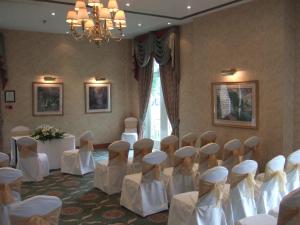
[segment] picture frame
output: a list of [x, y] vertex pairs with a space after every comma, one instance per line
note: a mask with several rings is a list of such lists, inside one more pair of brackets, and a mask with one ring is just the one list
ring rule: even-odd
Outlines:
[[4, 97], [5, 103], [14, 103], [16, 102], [16, 98], [15, 91], [13, 90], [5, 90], [4, 93]]
[[33, 106], [32, 108], [33, 112], [33, 116], [62, 116], [63, 114], [63, 83], [41, 83], [33, 82], [32, 86]]
[[259, 84], [257, 80], [241, 82], [220, 82], [212, 83], [212, 121], [213, 125], [218, 126], [222, 126], [243, 128], [254, 129], [258, 129], [259, 107], [258, 101], [259, 93]]
[[109, 83], [85, 83], [85, 111], [87, 114], [94, 113], [107, 113], [111, 112], [111, 84]]

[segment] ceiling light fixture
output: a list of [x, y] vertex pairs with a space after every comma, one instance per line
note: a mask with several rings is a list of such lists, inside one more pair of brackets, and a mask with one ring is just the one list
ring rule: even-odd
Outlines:
[[[113, 39], [118, 41], [122, 40], [124, 30], [127, 26], [125, 13], [123, 10], [119, 10], [117, 0], [109, 0], [107, 7], [104, 7], [100, 0], [88, 0], [88, 6], [92, 7], [91, 15], [89, 15], [85, 1], [86, 0], [76, 0], [74, 10], [68, 11], [66, 21], [70, 27], [70, 33], [76, 40], [86, 38], [91, 42], [93, 42], [98, 46], [102, 43], [106, 42], [106, 43]], [[118, 30], [117, 34], [113, 35], [112, 30]]]
[[51, 15], [54, 16], [55, 16], [55, 12], [52, 12]]
[[233, 76], [237, 71], [237, 69], [236, 68], [232, 68], [230, 69], [225, 69], [221, 71], [221, 75], [224, 76]]
[[189, 11], [191, 9], [191, 5], [188, 5], [187, 8]]
[[130, 7], [130, 3], [129, 2], [125, 4], [127, 5], [125, 6]]
[[168, 22], [168, 25], [171, 25], [171, 22]]
[[141, 27], [143, 25], [140, 23], [138, 23], [138, 26]]

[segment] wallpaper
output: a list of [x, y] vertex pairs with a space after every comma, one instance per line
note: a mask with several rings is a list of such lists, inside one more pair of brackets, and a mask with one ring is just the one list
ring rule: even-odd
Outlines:
[[[121, 133], [123, 129], [123, 121], [125, 117], [131, 115], [132, 104], [130, 99], [133, 80], [131, 58], [131, 44], [129, 40], [124, 40], [121, 42], [112, 42], [98, 48], [85, 40], [81, 41], [76, 41], [67, 35], [17, 31], [4, 30], [6, 45], [6, 50], [7, 66], [9, 81], [5, 90], [16, 90], [16, 103], [12, 104], [13, 109], [7, 109], [5, 104], [3, 104], [3, 116], [4, 124], [3, 128], [4, 140], [4, 151], [9, 151], [9, 140], [11, 128], [17, 125], [22, 125], [27, 126], [33, 129], [43, 123], [55, 126], [66, 132], [73, 134], [78, 138], [82, 132], [89, 129], [95, 133], [95, 144], [108, 143], [120, 139]], [[50, 74], [58, 76], [58, 81], [63, 81], [64, 85], [64, 116], [46, 116], [40, 117], [32, 116], [32, 82], [38, 81], [43, 74]], [[85, 114], [84, 82], [88, 81], [95, 76], [105, 77], [111, 83], [112, 105], [112, 113], [107, 113]]]

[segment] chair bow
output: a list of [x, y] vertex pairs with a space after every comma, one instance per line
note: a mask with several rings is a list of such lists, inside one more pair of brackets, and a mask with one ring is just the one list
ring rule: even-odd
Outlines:
[[300, 174], [300, 163], [298, 164], [294, 164], [290, 162], [289, 163], [288, 161], [287, 165], [286, 169], [287, 167], [286, 171], [289, 172], [293, 170], [298, 170]]
[[254, 192], [256, 183], [254, 178], [255, 174], [253, 173], [244, 174], [240, 174], [232, 172], [231, 171], [230, 184], [231, 188], [232, 188], [236, 187], [239, 183], [245, 179], [246, 179], [246, 184], [249, 190], [250, 191], [244, 194], [250, 194], [249, 197], [254, 197]]
[[12, 191], [20, 192], [21, 190], [22, 179], [21, 177], [8, 184], [0, 184], [0, 204], [7, 205], [13, 203], [15, 200], [12, 195]]
[[287, 178], [286, 179], [286, 174], [285, 172], [281, 170], [278, 171], [274, 171], [268, 167], [267, 167], [265, 172], [265, 176], [264, 178], [265, 182], [271, 180], [271, 179], [276, 177], [276, 179], [277, 177], [279, 182], [280, 188], [280, 192], [285, 192], [286, 188]]
[[7, 159], [0, 161], [0, 168], [3, 167], [8, 167], [9, 165], [9, 160]]
[[200, 200], [202, 197], [211, 192], [215, 195], [216, 201], [216, 207], [220, 208], [221, 207], [221, 203], [224, 195], [224, 190], [225, 182], [213, 183], [206, 181], [204, 181], [200, 180], [199, 186], [198, 199]]
[[128, 158], [128, 150], [124, 151], [121, 151], [117, 152], [113, 151], [109, 151], [109, 165], [114, 165], [127, 164]]
[[155, 180], [159, 181], [161, 178], [161, 169], [160, 165], [151, 165], [145, 162], [143, 162], [142, 171], [142, 182], [150, 182], [154, 180]]
[[92, 141], [88, 140], [81, 139], [80, 142], [80, 150], [91, 151], [93, 151], [94, 150], [93, 143]]
[[163, 151], [168, 155], [168, 159], [170, 163], [171, 166], [175, 165], [174, 164], [174, 152], [176, 151], [177, 145], [178, 144], [173, 143], [171, 144], [167, 144], [169, 145], [162, 144], [161, 147], [161, 151]]
[[18, 145], [19, 153], [20, 153], [20, 157], [23, 158], [36, 157], [37, 155], [37, 143], [33, 143], [35, 144], [27, 145]]
[[194, 157], [190, 157], [180, 158], [175, 156], [175, 160], [173, 174], [178, 174], [178, 173], [183, 175], [187, 175], [188, 176], [193, 174]]

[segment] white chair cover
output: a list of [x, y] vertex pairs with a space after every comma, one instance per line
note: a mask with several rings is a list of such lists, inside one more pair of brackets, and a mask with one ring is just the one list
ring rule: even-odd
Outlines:
[[62, 202], [59, 198], [52, 196], [47, 196], [39, 195], [41, 196], [36, 196], [25, 200], [21, 202], [11, 205], [9, 209], [9, 213], [11, 224], [12, 225], [59, 225], [59, 219], [62, 203]]
[[9, 156], [6, 154], [2, 152], [0, 152], [0, 168], [3, 167], [7, 167], [9, 164]]
[[23, 181], [40, 181], [44, 179], [42, 178], [49, 175], [49, 164], [47, 155], [44, 153], [37, 153], [37, 141], [34, 139], [30, 137], [23, 137], [19, 139], [18, 138], [17, 143], [20, 156], [16, 168], [22, 171], [23, 173]]
[[133, 174], [142, 172], [142, 160], [144, 156], [152, 152], [154, 141], [150, 139], [146, 138], [145, 138], [137, 141], [133, 146], [134, 151], [134, 155], [133, 159], [128, 165], [128, 169], [127, 174]]
[[255, 156], [255, 154], [257, 154], [259, 143], [260, 145], [260, 141], [259, 137], [255, 136], [253, 136], [245, 140], [243, 144], [244, 148], [244, 160], [250, 160], [252, 159], [257, 161], [258, 160]]
[[228, 170], [224, 167], [216, 167], [206, 171], [206, 172], [202, 174], [200, 178], [199, 191], [189, 192], [176, 195], [172, 199], [170, 208], [169, 212], [168, 225], [227, 225], [226, 220], [222, 205], [223, 188], [227, 178]]
[[172, 167], [174, 163], [174, 154], [175, 152], [178, 148], [178, 141], [179, 141], [178, 137], [174, 135], [169, 135], [171, 136], [166, 137], [161, 140], [160, 146], [160, 150], [165, 152], [167, 154], [167, 158], [165, 162], [164, 161], [163, 166], [167, 168], [168, 167]]
[[17, 126], [11, 129], [11, 136], [29, 136], [31, 133], [30, 129], [27, 127], [20, 125], [22, 126]]
[[173, 196], [181, 193], [193, 191], [195, 186], [194, 181], [194, 173], [193, 168], [194, 160], [193, 158], [195, 157], [196, 151], [195, 147], [190, 146], [186, 146], [179, 149], [175, 152], [175, 157], [174, 168], [166, 168], [164, 171], [165, 182], [166, 182], [168, 198], [169, 202], [170, 202]]
[[272, 209], [279, 206], [281, 200], [286, 194], [286, 175], [284, 171], [285, 157], [281, 155], [279, 155], [268, 162], [266, 166], [264, 177], [264, 182], [261, 187], [258, 195], [257, 202], [257, 208], [259, 214], [266, 214]]
[[257, 210], [254, 195], [255, 186], [255, 182], [254, 177], [258, 166], [256, 162], [252, 160], [246, 160], [235, 166], [232, 169], [229, 181], [230, 183], [230, 191], [229, 198], [224, 207], [226, 215], [228, 225], [235, 225], [237, 221], [243, 218], [252, 216], [257, 214]]
[[287, 183], [287, 192], [290, 192], [300, 187], [300, 149], [292, 153], [288, 156], [286, 165]]
[[242, 160], [241, 144], [240, 140], [236, 139], [235, 139], [228, 141], [224, 146], [225, 153], [228, 152], [229, 152], [229, 154], [227, 158], [223, 161], [223, 166], [224, 166], [229, 170], [231, 170], [235, 165], [239, 164]]
[[110, 195], [113, 194], [118, 193], [121, 191], [123, 179], [126, 174], [127, 170], [128, 157], [128, 153], [130, 146], [129, 142], [121, 141], [116, 141], [109, 145], [108, 149], [109, 155], [109, 162], [97, 162], [94, 177], [94, 183], [95, 187]]
[[93, 158], [92, 151], [94, 150], [93, 145], [93, 143], [94, 135], [92, 131], [85, 131], [80, 137], [80, 149], [76, 149], [64, 151], [62, 156], [61, 157], [61, 172], [64, 173], [72, 174], [77, 175], [83, 175], [94, 171], [95, 169], [95, 163]]
[[129, 117], [124, 120], [125, 127], [125, 131], [124, 131], [121, 136], [121, 140], [128, 142], [130, 145], [130, 149], [132, 149], [134, 144], [138, 139], [137, 128], [138, 122], [137, 118], [131, 117]]
[[161, 181], [161, 172], [160, 165], [167, 157], [166, 153], [161, 151], [157, 151], [147, 154], [143, 159], [143, 172], [141, 173], [130, 175], [125, 176], [123, 183], [120, 204], [130, 210], [139, 215], [144, 217], [164, 210], [168, 210], [168, 203], [166, 190], [165, 185], [163, 181]]
[[207, 131], [203, 133], [200, 136], [200, 146], [202, 147], [206, 145], [207, 144], [211, 143], [215, 143], [216, 141], [217, 135], [215, 131]]
[[198, 134], [193, 132], [191, 132], [186, 134], [182, 137], [181, 142], [181, 147], [189, 146], [193, 146], [195, 147], [198, 137]]
[[22, 175], [23, 177], [22, 171], [15, 169], [7, 167], [2, 167], [4, 168], [0, 168], [0, 221], [2, 225], [6, 225], [9, 224], [8, 207], [8, 206], [13, 203], [18, 202], [21, 200], [20, 190], [21, 192]]
[[242, 219], [237, 222], [237, 225], [277, 225], [277, 219], [274, 217], [270, 215], [263, 214], [259, 214], [257, 215], [245, 218]]

